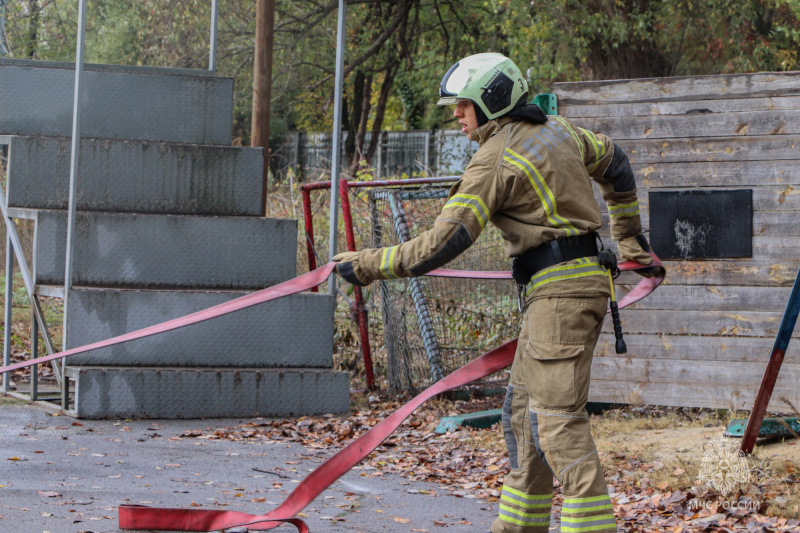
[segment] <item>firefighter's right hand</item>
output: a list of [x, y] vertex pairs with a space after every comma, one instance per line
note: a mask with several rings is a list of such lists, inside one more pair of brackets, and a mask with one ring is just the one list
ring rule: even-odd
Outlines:
[[365, 279], [359, 266], [360, 252], [344, 252], [334, 256], [332, 260], [337, 262], [335, 270], [344, 280], [356, 286], [365, 286], [369, 284]]

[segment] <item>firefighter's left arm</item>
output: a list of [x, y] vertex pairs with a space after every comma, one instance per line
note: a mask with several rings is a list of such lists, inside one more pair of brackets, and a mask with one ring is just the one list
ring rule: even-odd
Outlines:
[[598, 184], [608, 207], [612, 239], [619, 242], [620, 255], [626, 259], [631, 259], [643, 264], [650, 264], [652, 260], [649, 245], [643, 236], [640, 218], [635, 179], [629, 158], [623, 149], [608, 137], [577, 127], [577, 134], [583, 141], [584, 162], [590, 175]]
[[360, 252], [343, 254], [337, 269], [344, 279], [357, 285], [366, 285], [375, 280], [421, 276], [448, 263], [474, 243], [494, 212], [499, 208], [505, 196], [504, 182], [500, 175], [499, 161], [490, 164], [476, 155], [459, 181], [451, 188], [448, 200], [431, 228], [413, 239], [395, 246], [364, 250]]

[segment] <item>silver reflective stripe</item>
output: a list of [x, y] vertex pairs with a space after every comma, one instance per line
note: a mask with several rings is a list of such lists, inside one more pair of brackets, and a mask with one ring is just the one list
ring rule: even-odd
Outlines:
[[507, 148], [505, 152], [504, 160], [508, 161], [524, 171], [528, 177], [531, 184], [538, 196], [542, 204], [549, 221], [554, 227], [562, 229], [569, 235], [578, 235], [578, 230], [572, 226], [570, 222], [558, 214], [555, 199], [551, 191], [537, 169], [527, 160], [518, 154]]
[[550, 521], [550, 513], [543, 513], [544, 516], [524, 516], [528, 513], [517, 512], [508, 507], [501, 505], [500, 507], [499, 514], [500, 518], [519, 525], [527, 525], [531, 526], [542, 525], [549, 525]]
[[608, 527], [616, 528], [616, 521], [613, 515], [604, 515], [601, 517], [588, 517], [579, 519], [568, 517], [561, 517], [561, 532], [575, 532], [594, 531]]
[[501, 500], [507, 501], [529, 509], [550, 509], [552, 502], [552, 495], [533, 496], [528, 498], [524, 496], [512, 493], [508, 490], [509, 488], [504, 486], [501, 497]]
[[626, 204], [621, 204], [613, 206], [609, 205], [608, 208], [610, 217], [613, 218], [623, 216], [633, 216], [639, 214], [639, 208], [638, 201], [636, 201]]
[[456, 194], [446, 203], [443, 209], [458, 207], [464, 207], [469, 209], [474, 213], [480, 224], [481, 228], [485, 226], [489, 219], [489, 214], [488, 209], [482, 199], [476, 195]]
[[387, 279], [394, 279], [399, 277], [394, 271], [393, 264], [399, 245], [387, 248], [383, 250], [380, 270], [381, 274]]
[[596, 496], [594, 497], [565, 499], [562, 508], [562, 513], [573, 513], [591, 510], [598, 510], [606, 508], [612, 508], [611, 499], [607, 496]]
[[536, 288], [551, 282], [596, 275], [606, 275], [606, 270], [595, 261], [590, 263], [580, 263], [576, 264], [550, 268], [536, 274], [529, 283], [526, 295], [530, 295]]

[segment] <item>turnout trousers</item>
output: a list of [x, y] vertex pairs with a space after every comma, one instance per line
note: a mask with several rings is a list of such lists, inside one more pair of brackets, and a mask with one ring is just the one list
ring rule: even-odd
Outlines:
[[[618, 531], [602, 468], [590, 430], [590, 421], [586, 410], [592, 357], [607, 310], [608, 296], [597, 291], [571, 292], [565, 296], [556, 296], [557, 291], [547, 290], [548, 296], [529, 297], [503, 410], [502, 425], [512, 469], [505, 479], [499, 504], [499, 515], [492, 525], [492, 533], [545, 533], [549, 531], [554, 477], [561, 483], [563, 496], [561, 527], [562, 533], [606, 533]], [[575, 285], [582, 285], [581, 280], [574, 280]]]

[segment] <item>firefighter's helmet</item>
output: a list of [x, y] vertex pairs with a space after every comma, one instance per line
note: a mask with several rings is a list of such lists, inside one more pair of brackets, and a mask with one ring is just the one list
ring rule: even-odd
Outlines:
[[471, 100], [483, 113], [489, 121], [504, 115], [516, 107], [525, 103], [528, 91], [528, 85], [520, 70], [513, 61], [501, 54], [495, 53], [483, 53], [466, 57], [456, 63], [447, 71], [440, 85], [438, 105], [452, 105], [463, 99]]

